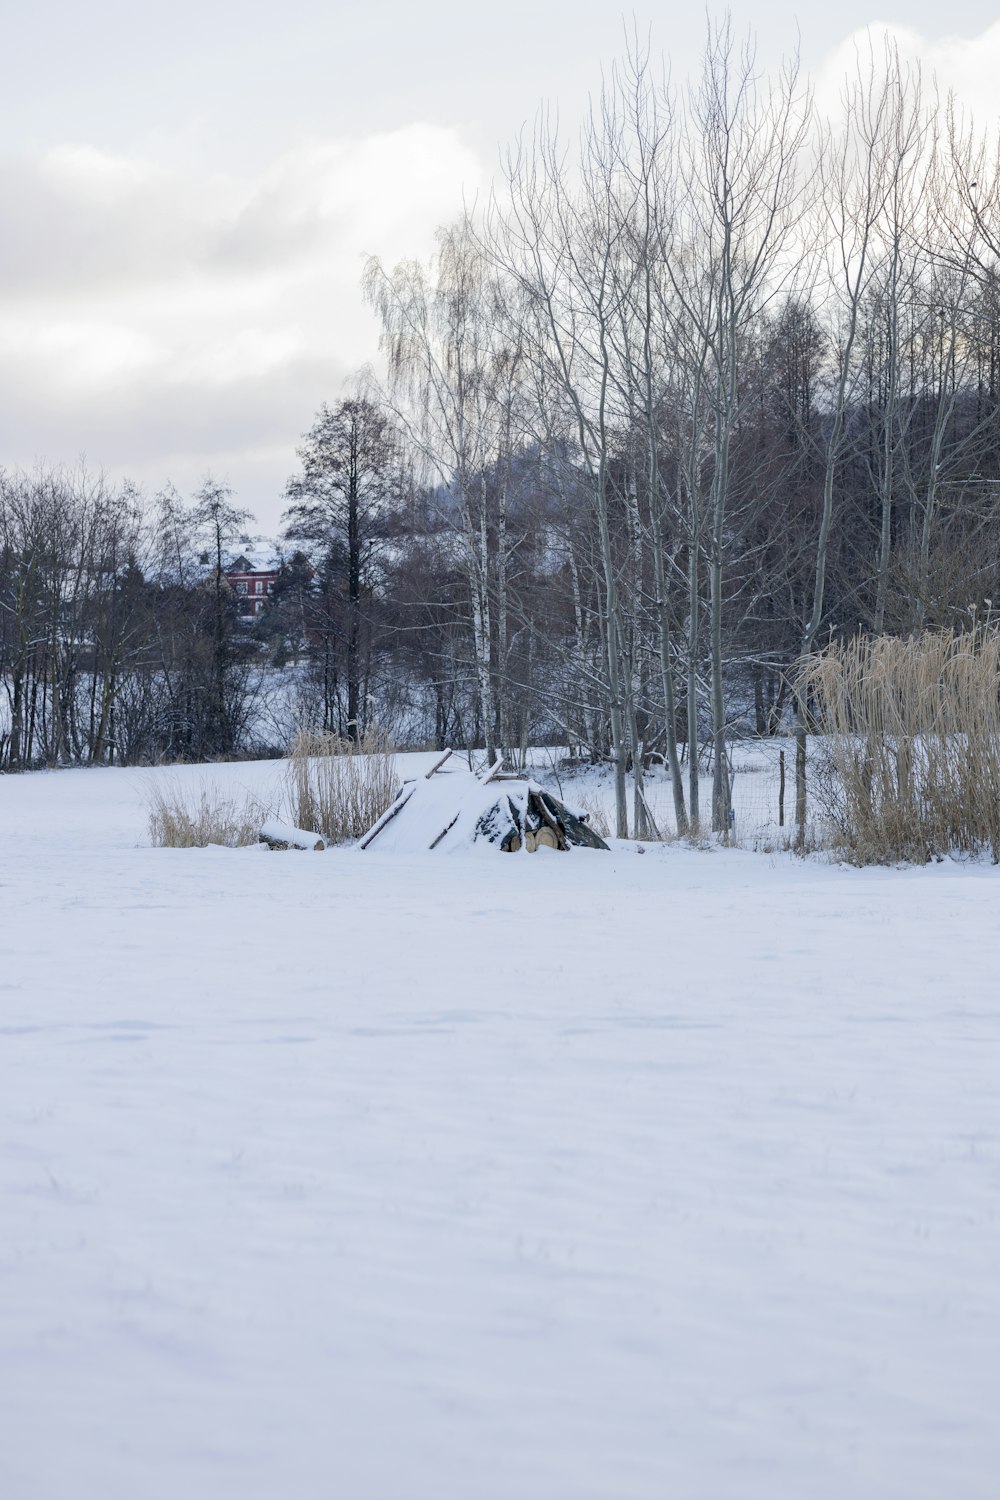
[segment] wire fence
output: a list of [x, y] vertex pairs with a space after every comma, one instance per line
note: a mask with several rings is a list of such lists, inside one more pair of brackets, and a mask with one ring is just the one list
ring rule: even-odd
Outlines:
[[[793, 846], [796, 838], [795, 815], [795, 742], [790, 737], [732, 742], [729, 752], [731, 799], [729, 842], [734, 846], [758, 852], [771, 852]], [[579, 801], [589, 812], [603, 816], [604, 824], [614, 832], [614, 789], [610, 768], [590, 768], [582, 777], [562, 782], [562, 795], [569, 801]], [[645, 780], [645, 800], [659, 838], [670, 839], [677, 835], [671, 787], [664, 769], [657, 767], [647, 773]], [[711, 829], [713, 785], [711, 769], [702, 767], [698, 778], [700, 822], [702, 833]], [[631, 776], [627, 781], [630, 828], [634, 804], [634, 785]], [[688, 766], [683, 768], [686, 798], [688, 791]]]

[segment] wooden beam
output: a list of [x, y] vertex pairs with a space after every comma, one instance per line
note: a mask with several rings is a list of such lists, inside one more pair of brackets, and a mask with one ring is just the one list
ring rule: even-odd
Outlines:
[[429, 846], [431, 851], [440, 843], [451, 829], [457, 822], [460, 815], [460, 811], [454, 815], [454, 816], [444, 829], [437, 835]]
[[425, 779], [430, 779], [445, 763], [453, 755], [453, 750], [449, 748], [445, 750], [439, 760], [435, 762], [425, 775]]
[[500, 755], [497, 759], [484, 775], [479, 778], [482, 785], [486, 785], [497, 776], [503, 766], [504, 756]]
[[359, 849], [367, 849], [392, 819], [403, 809], [415, 790], [415, 782], [403, 790], [392, 805], [360, 841]]

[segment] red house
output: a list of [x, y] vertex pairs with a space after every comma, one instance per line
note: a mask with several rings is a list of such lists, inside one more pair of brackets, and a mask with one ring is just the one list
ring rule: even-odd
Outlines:
[[254, 619], [263, 609], [279, 575], [278, 561], [272, 558], [262, 559], [241, 553], [226, 569], [226, 576], [238, 599], [240, 617]]

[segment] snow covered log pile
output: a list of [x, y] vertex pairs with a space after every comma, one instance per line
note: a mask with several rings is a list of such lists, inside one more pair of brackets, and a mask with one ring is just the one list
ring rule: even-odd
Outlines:
[[586, 817], [570, 810], [550, 792], [525, 777], [500, 772], [497, 764], [482, 776], [444, 763], [425, 777], [404, 785], [395, 803], [360, 841], [360, 849], [374, 848], [381, 852], [413, 853], [432, 850], [452, 851], [477, 845], [507, 853], [532, 852], [546, 848], [564, 852], [575, 846], [607, 851], [608, 845], [587, 825]]
[[292, 849], [321, 851], [326, 848], [325, 840], [318, 833], [293, 827], [277, 821], [268, 821], [260, 829], [260, 840], [272, 850], [285, 850]]
[[503, 852], [532, 852], [544, 848], [564, 851], [573, 846], [607, 850], [608, 845], [587, 825], [585, 816], [573, 812], [551, 794], [533, 782], [519, 779], [503, 781], [498, 789], [500, 794], [477, 820], [474, 837], [495, 845]]

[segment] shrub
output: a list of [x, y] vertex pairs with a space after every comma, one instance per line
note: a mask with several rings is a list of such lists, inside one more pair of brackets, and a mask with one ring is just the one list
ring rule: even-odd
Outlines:
[[342, 843], [359, 838], [393, 802], [399, 788], [396, 760], [383, 735], [371, 732], [359, 743], [318, 731], [301, 731], [292, 742], [287, 772], [287, 791], [290, 819], [297, 827], [320, 833], [331, 843]]
[[1000, 635], [994, 629], [969, 632], [930, 632], [908, 639], [859, 637], [816, 654], [803, 665], [803, 686], [815, 701], [820, 731], [826, 736], [818, 797], [835, 828], [839, 843], [860, 863], [926, 859], [952, 851], [976, 852], [989, 849], [995, 862], [1000, 858]]

